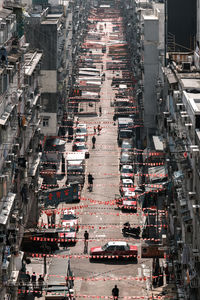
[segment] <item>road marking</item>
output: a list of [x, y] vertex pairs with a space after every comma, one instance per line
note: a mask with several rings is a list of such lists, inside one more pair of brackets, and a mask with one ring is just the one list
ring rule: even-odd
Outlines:
[[106, 235], [96, 235], [96, 237], [106, 237]]
[[140, 268], [138, 268], [138, 277], [142, 277], [142, 269]]

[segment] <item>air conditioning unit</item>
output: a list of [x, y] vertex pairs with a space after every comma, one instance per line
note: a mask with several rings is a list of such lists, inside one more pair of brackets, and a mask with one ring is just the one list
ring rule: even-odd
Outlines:
[[9, 25], [10, 24], [12, 23], [12, 19], [11, 18], [7, 18], [6, 21]]
[[182, 247], [184, 243], [183, 240], [178, 240], [180, 241], [177, 241], [178, 246], [181, 247]]
[[0, 24], [0, 29], [4, 29], [6, 27], [6, 23], [2, 22]]
[[12, 164], [12, 161], [8, 160], [10, 161], [6, 161], [4, 162], [5, 168], [11, 168]]
[[190, 71], [191, 69], [191, 62], [182, 62], [182, 70], [185, 71]]
[[9, 154], [8, 155], [8, 160], [13, 161], [14, 161], [14, 155], [15, 154], [11, 153]]
[[187, 223], [186, 228], [187, 233], [192, 233], [193, 231], [193, 225], [192, 224], [188, 224]]
[[173, 97], [175, 101], [176, 99], [177, 103], [181, 98], [181, 92], [178, 90], [174, 90], [173, 93]]
[[1, 231], [0, 233], [0, 242], [1, 246], [3, 244], [5, 244], [6, 240], [6, 238], [5, 233], [4, 235]]
[[19, 144], [14, 144], [13, 147], [13, 151], [15, 152], [19, 150]]
[[31, 104], [31, 100], [29, 98], [26, 102], [27, 109], [28, 108], [30, 108]]
[[8, 66], [6, 70], [7, 70], [7, 73], [9, 76], [13, 76], [14, 74], [14, 66]]
[[165, 246], [167, 245], [167, 236], [164, 234], [162, 234], [162, 245]]
[[194, 260], [195, 263], [199, 263], [200, 261], [200, 256], [199, 249], [192, 249]]
[[31, 154], [33, 151], [33, 149], [28, 149], [27, 152], [29, 154]]

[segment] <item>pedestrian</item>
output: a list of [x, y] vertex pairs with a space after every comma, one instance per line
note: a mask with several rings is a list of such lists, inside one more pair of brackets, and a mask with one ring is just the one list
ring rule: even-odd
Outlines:
[[116, 123], [116, 115], [114, 115], [113, 118], [114, 124], [112, 125], [116, 125], [115, 121]]
[[85, 254], [88, 253], [88, 244], [89, 234], [86, 230], [84, 233], [84, 252]]
[[36, 287], [36, 275], [34, 271], [31, 277], [31, 280], [33, 288], [33, 291]]
[[98, 132], [98, 135], [100, 135], [101, 129], [102, 129], [100, 125], [99, 124], [97, 128]]
[[96, 133], [96, 126], [94, 126], [94, 136]]
[[100, 105], [99, 107], [99, 116], [103, 115], [102, 114], [102, 109]]
[[89, 172], [88, 177], [88, 184], [89, 186], [88, 187], [91, 192], [93, 188], [93, 182], [94, 178], [93, 177]]
[[76, 142], [73, 146], [73, 151], [76, 152], [78, 148], [77, 147]]
[[20, 280], [18, 286], [18, 294], [23, 294], [24, 293], [24, 289], [23, 282], [24, 281]]
[[119, 294], [119, 290], [116, 284], [115, 286], [112, 290], [112, 294], [113, 298], [114, 299], [118, 300]]
[[168, 284], [169, 284], [170, 274], [168, 267], [168, 263], [165, 268], [166, 282]]
[[41, 274], [40, 276], [39, 274], [38, 283], [39, 287], [42, 292], [43, 287], [44, 279]]
[[27, 270], [25, 278], [25, 282], [29, 285], [31, 278], [31, 277], [28, 271]]
[[95, 136], [92, 137], [92, 142], [93, 146], [92, 149], [96, 148], [95, 147], [95, 144], [96, 140]]

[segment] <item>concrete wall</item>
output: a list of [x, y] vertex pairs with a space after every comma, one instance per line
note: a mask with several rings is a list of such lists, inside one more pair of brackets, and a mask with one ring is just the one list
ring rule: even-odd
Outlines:
[[196, 38], [199, 42], [200, 40], [200, 0], [197, 0], [197, 38]]
[[56, 70], [57, 68], [57, 23], [55, 24], [45, 24], [45, 22], [41, 24], [40, 42], [40, 48], [38, 49], [42, 49], [44, 53], [44, 56], [42, 62], [42, 69], [45, 70]]
[[41, 93], [56, 93], [57, 91], [57, 71], [55, 70], [41, 70], [40, 84], [41, 86]]
[[159, 50], [164, 50], [165, 36], [165, 27], [164, 29], [165, 21], [164, 6], [164, 2], [163, 4], [159, 3], [154, 3], [154, 5], [153, 6], [158, 17], [159, 23], [159, 44], [158, 46]]
[[57, 124], [57, 113], [52, 113], [46, 112], [48, 113], [43, 112], [41, 115], [41, 119], [46, 116], [47, 117], [49, 118], [49, 126], [47, 127], [43, 127], [43, 122], [41, 122], [41, 133], [45, 135], [43, 136], [56, 136], [58, 131], [58, 125], [54, 125]]
[[159, 25], [158, 18], [154, 16], [144, 16], [144, 127], [149, 129], [156, 128], [156, 121], [155, 117], [157, 113], [157, 105], [156, 84], [158, 79], [159, 63], [158, 49], [159, 33]]

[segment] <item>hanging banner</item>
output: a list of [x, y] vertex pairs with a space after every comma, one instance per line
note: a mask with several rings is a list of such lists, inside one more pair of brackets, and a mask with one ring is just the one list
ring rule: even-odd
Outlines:
[[55, 189], [51, 190], [45, 193], [45, 203], [46, 205], [57, 206], [60, 202], [71, 203], [77, 201], [78, 201], [78, 184], [76, 184], [69, 186], [70, 187]]

